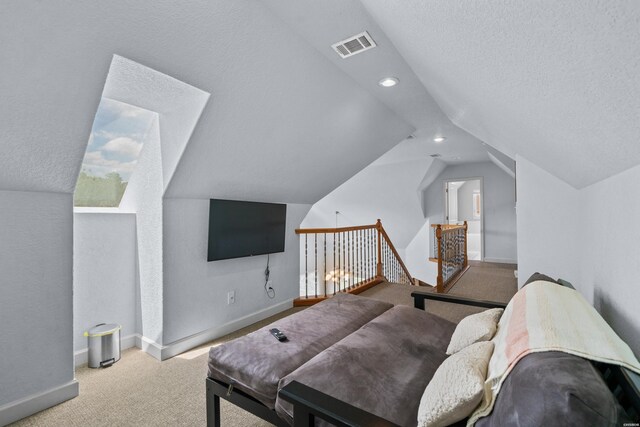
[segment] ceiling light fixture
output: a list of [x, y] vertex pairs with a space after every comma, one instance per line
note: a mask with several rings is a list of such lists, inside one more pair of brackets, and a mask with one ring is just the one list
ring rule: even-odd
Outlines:
[[442, 136], [438, 136], [434, 138], [433, 141], [437, 143], [441, 143], [445, 141], [446, 139], [447, 138]]
[[377, 83], [381, 86], [384, 87], [392, 87], [398, 84], [400, 80], [394, 77], [387, 77], [382, 79]]

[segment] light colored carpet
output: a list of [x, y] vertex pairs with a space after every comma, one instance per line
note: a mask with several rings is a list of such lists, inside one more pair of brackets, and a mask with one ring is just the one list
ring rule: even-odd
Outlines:
[[[471, 267], [448, 292], [448, 294], [478, 299], [501, 302], [508, 302], [517, 290], [517, 280], [514, 275], [515, 265], [505, 264], [474, 262], [470, 262]], [[410, 295], [414, 290], [433, 292], [434, 288], [425, 286], [416, 288], [410, 285], [383, 283], [361, 293], [360, 295], [397, 304], [413, 306], [413, 300]], [[426, 311], [430, 312], [456, 323], [466, 316], [484, 310], [480, 308], [426, 300]]]
[[[207, 354], [210, 347], [248, 333], [302, 309], [293, 308], [166, 361], [159, 362], [138, 349], [130, 349], [123, 352], [122, 359], [113, 366], [106, 369], [90, 369], [85, 366], [76, 369], [76, 377], [80, 384], [80, 395], [76, 398], [39, 413], [13, 424], [14, 427], [41, 426], [67, 427], [82, 426], [206, 426], [205, 397], [205, 380], [207, 369]], [[513, 266], [495, 266], [482, 264], [473, 266], [449, 292], [453, 294], [507, 302], [516, 291], [516, 282], [513, 273]], [[409, 293], [417, 289], [428, 290], [432, 288], [383, 283], [360, 295], [384, 300], [397, 304], [414, 305]], [[270, 426], [270, 424], [237, 407], [222, 400], [221, 421], [223, 426], [237, 427]], [[442, 303], [427, 301], [427, 310], [456, 322], [466, 315], [480, 310]]]
[[[19, 427], [130, 426], [206, 426], [205, 385], [208, 351], [210, 347], [248, 333], [302, 309], [292, 308], [269, 318], [161, 363], [137, 348], [125, 350], [120, 361], [107, 369], [91, 369], [86, 366], [76, 369], [76, 377], [80, 385], [80, 395], [73, 399], [12, 424], [11, 427]], [[255, 427], [272, 425], [222, 399], [221, 420], [223, 426]]]

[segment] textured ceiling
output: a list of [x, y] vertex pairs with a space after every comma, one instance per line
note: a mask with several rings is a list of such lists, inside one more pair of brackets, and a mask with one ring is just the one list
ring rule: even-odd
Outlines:
[[[161, 169], [163, 178], [162, 189], [165, 190], [168, 185], [196, 124], [209, 98], [209, 94], [164, 74], [158, 72], [122, 57], [114, 55], [102, 96], [158, 113], [161, 126]], [[136, 169], [133, 176], [138, 175]]]
[[397, 0], [362, 0], [363, 4], [452, 121], [475, 136], [513, 158], [518, 153], [579, 189], [640, 163], [640, 1], [585, 0], [529, 2], [511, 0], [496, 2]]
[[[427, 149], [428, 154], [439, 153], [443, 154], [442, 160], [450, 164], [487, 161], [487, 150], [477, 138], [456, 126], [446, 116], [407, 63], [375, 21], [358, 0], [325, 0], [321, 1], [309, 0], [287, 0], [271, 1], [267, 0], [262, 2], [282, 19], [290, 28], [352, 79], [352, 84], [362, 87], [381, 101], [416, 129], [413, 133]], [[374, 49], [343, 59], [331, 48], [332, 44], [366, 30], [378, 45]], [[400, 83], [392, 88], [383, 88], [377, 84], [382, 78], [392, 76], [398, 78]], [[437, 135], [446, 135], [447, 139], [446, 144], [434, 144], [433, 137]]]
[[194, 1], [186, 5], [175, 1], [46, 2], [29, 1], [3, 2], [0, 17], [0, 62], [3, 68], [0, 77], [0, 143], [3, 151], [0, 161], [0, 189], [72, 192], [112, 57], [117, 54], [212, 94], [166, 193], [176, 197], [223, 197], [305, 203], [315, 202], [414, 131], [409, 124], [315, 50], [259, 2], [247, 1], [222, 2]]
[[[520, 154], [579, 189], [640, 163], [640, 2], [576, 1], [534, 3], [510, 0], [485, 4], [456, 1], [383, 0], [254, 2], [246, 0], [230, 2], [193, 1], [187, 6], [172, 1], [48, 2], [3, 2], [0, 17], [0, 63], [4, 64], [0, 79], [0, 145], [0, 189], [72, 192], [112, 55], [118, 54], [212, 94], [165, 194], [174, 197], [223, 197], [305, 203], [317, 201], [413, 132], [422, 154], [441, 153], [446, 164], [480, 161], [491, 149], [480, 144], [480, 140], [512, 158]], [[380, 47], [342, 61], [332, 50], [331, 43], [367, 29]], [[388, 74], [400, 77], [400, 86], [389, 90], [378, 87], [377, 81]], [[449, 139], [437, 147], [431, 139], [442, 132]]]

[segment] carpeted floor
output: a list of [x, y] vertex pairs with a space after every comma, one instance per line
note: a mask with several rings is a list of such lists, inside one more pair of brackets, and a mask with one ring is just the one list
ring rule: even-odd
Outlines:
[[[517, 280], [514, 275], [515, 265], [479, 262], [470, 261], [470, 268], [447, 293], [454, 295], [465, 296], [471, 298], [502, 302], [508, 302], [517, 290]], [[413, 300], [410, 295], [414, 290], [433, 292], [434, 288], [430, 287], [417, 287], [409, 285], [383, 283], [372, 288], [359, 295], [399, 304], [413, 306]], [[430, 312], [457, 323], [466, 316], [483, 310], [482, 308], [478, 308], [426, 300], [426, 311]]]
[[[12, 424], [13, 427], [45, 426], [206, 426], [205, 407], [205, 379], [207, 367], [207, 355], [209, 347], [248, 333], [301, 309], [293, 308], [166, 361], [159, 362], [138, 349], [130, 349], [123, 352], [122, 359], [112, 367], [105, 369], [90, 369], [85, 366], [76, 369], [76, 377], [80, 384], [80, 395], [76, 398]], [[473, 265], [451, 290], [451, 294], [498, 301], [508, 301], [515, 292], [517, 287], [513, 272], [515, 266], [482, 263]], [[384, 283], [360, 294], [368, 297], [385, 300], [397, 304], [413, 305], [410, 294], [417, 287]], [[270, 424], [223, 400], [221, 411], [222, 425], [235, 427], [270, 426]], [[465, 316], [480, 310], [443, 303], [427, 301], [427, 310], [456, 322]], [[431, 290], [427, 286], [419, 290]]]
[[[120, 361], [107, 369], [90, 369], [85, 365], [75, 370], [80, 386], [80, 396], [12, 424], [12, 427], [58, 427], [168, 426], [206, 426], [205, 401], [205, 381], [207, 369], [207, 354], [210, 347], [246, 334], [302, 309], [292, 308], [283, 312], [163, 362], [158, 361], [137, 348], [125, 350]], [[272, 425], [237, 407], [222, 400], [221, 421], [223, 426], [238, 427], [270, 426]]]

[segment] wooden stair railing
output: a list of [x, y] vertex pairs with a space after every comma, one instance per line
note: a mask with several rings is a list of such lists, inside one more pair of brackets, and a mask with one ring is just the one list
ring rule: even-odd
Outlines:
[[300, 297], [293, 301], [295, 306], [312, 305], [340, 292], [352, 293], [356, 294], [384, 281], [411, 284], [425, 283], [413, 279], [379, 220], [375, 224], [336, 228], [322, 228], [296, 229], [296, 234], [301, 235], [301, 246], [304, 250], [304, 258], [301, 263]]
[[456, 283], [469, 267], [468, 265], [467, 244], [467, 235], [468, 225], [465, 220], [463, 225], [441, 224], [431, 224], [434, 231], [434, 254], [435, 258], [430, 258], [430, 260], [438, 263], [437, 276], [436, 292], [441, 293], [447, 290]]

